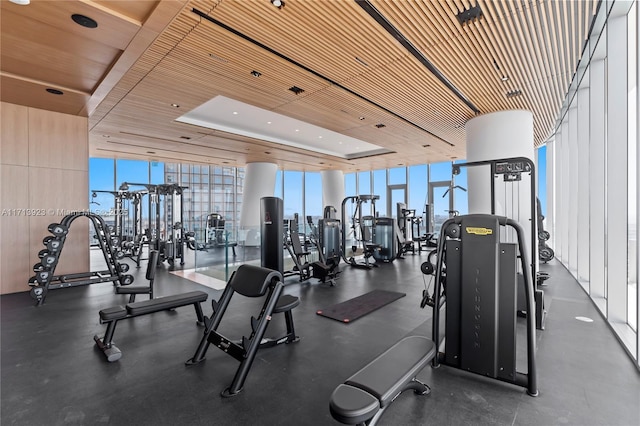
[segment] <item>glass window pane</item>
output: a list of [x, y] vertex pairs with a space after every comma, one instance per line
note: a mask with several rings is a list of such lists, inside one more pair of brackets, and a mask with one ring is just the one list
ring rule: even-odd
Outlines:
[[317, 224], [318, 220], [323, 217], [322, 194], [322, 180], [320, 172], [305, 172], [304, 176], [305, 178], [305, 207], [304, 212], [305, 216], [304, 220], [306, 232], [311, 231], [306, 228], [306, 216], [311, 216], [314, 224]]
[[372, 189], [371, 186], [371, 173], [368, 171], [364, 172], [358, 172], [358, 194], [371, 194]]
[[347, 173], [344, 175], [345, 185], [345, 197], [352, 196], [356, 195], [356, 177], [355, 173]]
[[387, 216], [389, 212], [386, 211], [387, 201], [387, 175], [386, 170], [382, 169], [383, 170], [373, 170], [373, 195], [377, 195], [381, 198], [376, 201], [376, 209], [380, 216]]
[[389, 171], [389, 183], [390, 185], [401, 184], [406, 184], [406, 168], [404, 167], [399, 167], [397, 168], [390, 168]]
[[300, 215], [301, 221], [304, 215], [303, 206], [303, 198], [302, 183], [303, 173], [298, 171], [284, 171], [284, 195], [283, 199], [284, 203], [284, 219], [293, 219], [296, 213]]
[[150, 183], [155, 184], [161, 184], [165, 183], [165, 166], [163, 162], [152, 161], [150, 164], [150, 175], [151, 179]]

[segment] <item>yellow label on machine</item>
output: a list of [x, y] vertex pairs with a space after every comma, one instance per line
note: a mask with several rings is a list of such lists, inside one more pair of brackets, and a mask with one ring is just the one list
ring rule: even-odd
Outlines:
[[479, 236], [492, 235], [493, 233], [493, 229], [489, 228], [479, 227], [465, 227], [466, 231], [468, 234], [481, 235]]

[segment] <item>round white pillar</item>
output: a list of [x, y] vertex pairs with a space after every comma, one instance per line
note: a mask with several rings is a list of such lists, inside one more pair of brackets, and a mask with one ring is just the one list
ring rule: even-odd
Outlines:
[[332, 206], [336, 209], [336, 213], [340, 211], [342, 202], [345, 198], [344, 181], [344, 175], [342, 171], [338, 170], [321, 171], [322, 187], [322, 197], [323, 209], [327, 206]]
[[[494, 160], [505, 158], [522, 157], [529, 158], [535, 165], [535, 156], [533, 122], [533, 116], [530, 111], [520, 110], [510, 110], [481, 115], [470, 120], [465, 124], [466, 138], [467, 162]], [[501, 178], [496, 178], [495, 198], [494, 196], [495, 214], [508, 217], [519, 222], [524, 229], [527, 241], [527, 250], [531, 257], [531, 224], [530, 220], [531, 212], [531, 181], [528, 175], [524, 173], [520, 182], [502, 184]], [[491, 172], [488, 166], [468, 167], [468, 193], [469, 213], [491, 213]], [[533, 222], [535, 227], [535, 216]]]
[[260, 241], [259, 231], [260, 223], [260, 201], [262, 197], [274, 196], [275, 183], [277, 170], [277, 165], [272, 163], [257, 162], [247, 164], [245, 171], [242, 205], [240, 219], [240, 228], [246, 231], [244, 240], [246, 246], [260, 246]]

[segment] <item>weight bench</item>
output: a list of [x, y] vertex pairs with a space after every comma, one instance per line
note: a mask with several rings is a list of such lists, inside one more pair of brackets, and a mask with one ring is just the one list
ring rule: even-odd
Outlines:
[[101, 324], [107, 323], [107, 328], [104, 337], [94, 336], [94, 340], [99, 348], [103, 351], [109, 362], [114, 362], [120, 359], [122, 355], [121, 351], [117, 348], [113, 342], [113, 337], [118, 320], [128, 319], [161, 311], [168, 310], [188, 305], [193, 305], [196, 313], [199, 325], [204, 325], [204, 318], [202, 310], [201, 303], [207, 300], [208, 294], [202, 291], [193, 291], [187, 293], [177, 294], [128, 304], [124, 307], [118, 306], [104, 309], [99, 311], [100, 319]]
[[436, 353], [436, 346], [430, 339], [420, 336], [410, 336], [404, 338], [388, 349], [337, 387], [332, 394], [329, 408], [333, 418], [344, 424], [365, 425], [374, 425], [399, 394], [408, 389], [413, 389], [415, 394], [424, 395], [430, 393], [430, 388], [416, 379], [416, 375], [433, 359]]

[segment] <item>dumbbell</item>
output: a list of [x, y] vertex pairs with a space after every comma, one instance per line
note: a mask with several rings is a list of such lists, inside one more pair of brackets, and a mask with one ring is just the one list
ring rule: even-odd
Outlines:
[[127, 274], [128, 275], [123, 275], [120, 279], [120, 283], [122, 286], [126, 286], [131, 284], [134, 282], [134, 278], [133, 275]]
[[57, 238], [53, 238], [47, 242], [46, 246], [49, 251], [53, 253], [58, 252], [62, 247], [62, 242], [61, 240]]
[[119, 264], [119, 268], [120, 272], [124, 274], [124, 273], [128, 272], [130, 268], [128, 264], [124, 263], [120, 263], [122, 264]]
[[36, 273], [35, 277], [37, 282], [40, 284], [45, 284], [49, 278], [50, 276], [50, 271], [44, 271], [44, 270]]
[[68, 232], [68, 227], [60, 224], [54, 223], [53, 223], [48, 226], [49, 233], [50, 231], [54, 236], [59, 237], [66, 235]]
[[34, 299], [39, 301], [43, 298], [47, 291], [45, 287], [41, 287], [37, 286], [36, 287], [32, 287], [30, 291], [30, 296]]

